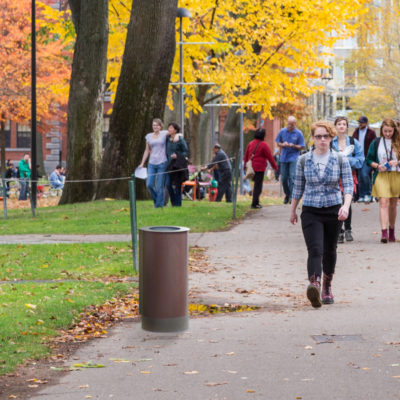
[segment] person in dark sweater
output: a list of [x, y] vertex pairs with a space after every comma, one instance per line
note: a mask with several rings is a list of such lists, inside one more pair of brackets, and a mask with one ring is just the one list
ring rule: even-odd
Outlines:
[[[364, 161], [363, 165], [358, 171], [358, 189], [357, 194], [358, 198], [358, 202], [362, 202], [369, 203], [371, 200], [371, 190], [372, 186], [371, 177], [371, 167]], [[376, 137], [376, 132], [368, 127], [368, 118], [365, 116], [361, 116], [358, 121], [360, 126], [354, 130], [353, 137], [361, 144], [364, 154], [365, 160], [367, 156], [368, 150], [370, 145]]]
[[168, 163], [166, 178], [166, 186], [168, 191], [172, 206], [181, 206], [182, 202], [181, 185], [187, 178], [187, 162], [186, 157], [188, 154], [188, 147], [182, 135], [177, 136], [180, 131], [180, 127], [176, 122], [171, 122], [168, 126], [169, 137], [167, 139], [166, 152]]
[[228, 157], [219, 144], [215, 144], [213, 148], [213, 152], [214, 156], [210, 164], [208, 165], [209, 173], [216, 171], [218, 172], [214, 176], [218, 183], [218, 192], [216, 200], [219, 203], [225, 194], [226, 202], [232, 202], [232, 169], [230, 161]]

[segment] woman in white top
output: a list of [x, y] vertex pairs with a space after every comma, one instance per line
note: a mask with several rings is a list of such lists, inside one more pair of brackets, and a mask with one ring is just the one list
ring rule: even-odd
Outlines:
[[152, 126], [153, 132], [146, 135], [146, 147], [139, 167], [143, 167], [143, 166], [149, 156], [148, 171], [148, 176], [146, 181], [146, 185], [153, 199], [155, 207], [164, 207], [164, 196], [165, 174], [168, 163], [166, 153], [166, 140], [168, 135], [168, 131], [162, 130], [163, 124], [160, 119], [153, 119]]
[[380, 131], [380, 137], [376, 138], [371, 144], [369, 148], [366, 163], [374, 169], [373, 180], [372, 196], [379, 198], [380, 218], [380, 222], [382, 231], [381, 240], [382, 243], [395, 242], [395, 224], [397, 212], [397, 201], [400, 194], [400, 134], [394, 120], [390, 119], [385, 119], [382, 123]]

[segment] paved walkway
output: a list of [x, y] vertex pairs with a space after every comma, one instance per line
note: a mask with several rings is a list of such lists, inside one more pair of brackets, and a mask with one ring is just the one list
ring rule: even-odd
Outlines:
[[[399, 265], [400, 243], [379, 244], [378, 204], [368, 206], [356, 204], [353, 208], [354, 242], [340, 245], [334, 285], [335, 303], [317, 310], [311, 308], [305, 298], [306, 278], [306, 251], [300, 226], [291, 226], [288, 220], [290, 209], [286, 206], [265, 207], [229, 231], [190, 235], [190, 244], [206, 247], [211, 267], [209, 273], [191, 273], [189, 285], [191, 301], [222, 304], [233, 303], [259, 305], [263, 307], [261, 311], [220, 315], [191, 319], [188, 331], [175, 334], [161, 334], [143, 331], [139, 322], [126, 322], [113, 329], [108, 338], [92, 341], [78, 350], [64, 365], [88, 361], [104, 364], [105, 368], [84, 369], [66, 374], [57, 385], [45, 386], [32, 399], [71, 400], [90, 398], [94, 399], [187, 400], [228, 399], [321, 400], [383, 400], [400, 399], [400, 321], [399, 314], [400, 280]], [[318, 344], [321, 340], [329, 343]]]

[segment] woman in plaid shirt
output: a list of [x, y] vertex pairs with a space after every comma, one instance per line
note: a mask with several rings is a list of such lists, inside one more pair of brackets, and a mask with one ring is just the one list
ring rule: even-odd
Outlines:
[[[310, 283], [307, 289], [307, 296], [313, 307], [317, 308], [323, 304], [332, 304], [334, 300], [331, 288], [331, 284], [335, 268], [337, 255], [336, 250], [341, 224], [348, 216], [352, 198], [353, 188], [353, 181], [351, 169], [349, 162], [346, 158], [331, 150], [331, 141], [337, 135], [334, 127], [326, 121], [317, 121], [311, 128], [314, 145], [312, 150], [298, 159], [295, 180], [293, 189], [290, 220], [293, 225], [299, 221], [296, 210], [300, 200], [303, 196], [303, 204], [301, 216], [302, 229], [308, 252], [307, 270]], [[342, 195], [340, 187], [340, 180], [343, 188], [344, 202], [342, 206]], [[321, 277], [323, 271], [322, 303], [321, 300]]]

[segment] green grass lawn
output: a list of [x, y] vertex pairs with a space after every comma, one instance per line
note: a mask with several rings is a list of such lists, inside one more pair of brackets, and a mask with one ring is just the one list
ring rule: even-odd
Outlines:
[[81, 282], [59, 282], [55, 283], [45, 283], [7, 284], [0, 285], [0, 375], [13, 371], [18, 365], [29, 359], [38, 359], [50, 354], [49, 339], [57, 335], [57, 330], [67, 328], [78, 319], [80, 312], [89, 305], [102, 304], [108, 299], [124, 295], [131, 290], [131, 284], [125, 283]]
[[[57, 329], [67, 329], [79, 320], [80, 313], [88, 306], [102, 304], [110, 299], [119, 297], [131, 292], [136, 283], [130, 282], [116, 282], [107, 278], [125, 278], [134, 275], [131, 249], [128, 243], [90, 243], [84, 244], [0, 245], [0, 252], [0, 293], [0, 375], [13, 371], [17, 365], [28, 359], [38, 359], [50, 353], [49, 340], [57, 334]], [[39, 281], [54, 280], [54, 282], [41, 282]], [[38, 282], [26, 282], [35, 280]]]
[[[35, 219], [33, 218], [30, 209], [20, 209], [8, 210], [8, 219], [0, 221], [0, 235], [15, 234], [117, 234], [130, 233], [130, 210], [128, 201], [96, 201], [92, 202], [41, 208], [37, 210]], [[182, 207], [167, 207], [154, 209], [152, 201], [137, 201], [137, 209], [138, 227], [161, 225], [186, 226], [190, 228], [191, 232], [200, 232], [225, 229], [231, 223], [232, 215], [232, 205], [224, 202], [219, 203], [204, 201], [198, 202], [184, 201]], [[236, 216], [241, 219], [250, 209], [250, 198], [238, 202]]]
[[129, 243], [106, 243], [65, 244], [21, 245], [0, 245], [0, 281], [25, 280], [84, 279], [89, 280], [110, 277], [125, 277], [133, 274], [132, 252]]

